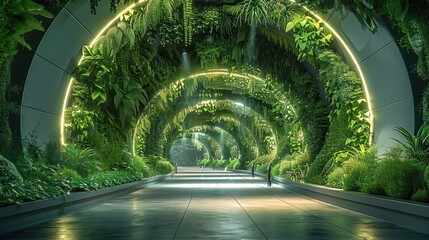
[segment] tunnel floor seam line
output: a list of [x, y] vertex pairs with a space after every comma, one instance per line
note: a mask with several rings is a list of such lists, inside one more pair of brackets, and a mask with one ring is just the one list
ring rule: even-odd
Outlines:
[[[325, 222], [329, 223], [329, 224], [339, 228], [356, 236], [363, 239], [367, 239], [353, 232], [335, 224], [328, 220], [317, 216], [292, 204], [274, 195], [273, 197], [290, 206], [299, 210], [316, 218]], [[281, 186], [282, 189], [286, 190], [298, 195], [303, 196], [313, 201], [318, 201], [318, 200], [311, 198], [309, 198], [305, 196], [295, 192], [289, 189], [287, 189], [283, 186], [278, 184], [277, 185]], [[258, 186], [262, 189], [268, 192], [270, 192], [275, 193], [275, 192], [267, 188], [265, 188], [261, 186]], [[322, 201], [321, 201], [322, 203], [326, 204], [328, 204]], [[338, 207], [340, 206], [335, 206]]]
[[250, 215], [245, 209], [234, 195], [227, 190], [222, 187], [217, 183], [216, 185], [221, 189], [224, 191], [234, 199], [240, 207], [245, 213], [256, 227], [262, 234], [264, 237], [264, 238], [268, 240], [269, 239], [259, 226], [256, 223]]
[[172, 239], [174, 240], [175, 239], [178, 232], [187, 213], [191, 203], [193, 199], [193, 195], [194, 189], [193, 187], [191, 191], [191, 196], [187, 206], [183, 215], [180, 221], [176, 230]]

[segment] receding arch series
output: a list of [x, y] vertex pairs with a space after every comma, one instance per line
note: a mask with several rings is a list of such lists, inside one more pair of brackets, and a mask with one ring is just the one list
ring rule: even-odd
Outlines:
[[[21, 132], [23, 136], [38, 128], [39, 143], [46, 143], [51, 135], [60, 130], [64, 100], [70, 81], [70, 74], [76, 66], [81, 56], [81, 49], [83, 45], [88, 45], [109, 21], [116, 16], [109, 12], [109, 2], [101, 1], [96, 15], [91, 15], [88, 1], [78, 0], [69, 2], [58, 15], [47, 30], [35, 53], [27, 75], [23, 95], [21, 111]], [[352, 13], [340, 17], [340, 13], [334, 11], [324, 18], [344, 40], [356, 59], [350, 59], [346, 48], [338, 43], [338, 47], [349, 64], [356, 70], [356, 62], [358, 63], [366, 80], [367, 89], [370, 97], [374, 119], [374, 143], [387, 148], [395, 143], [391, 138], [401, 138], [392, 128], [401, 126], [412, 132], [415, 128], [414, 123], [415, 116], [414, 103], [414, 98], [407, 69], [400, 52], [394, 40], [397, 36], [393, 36], [385, 26], [380, 21], [376, 32], [372, 32], [368, 29], [362, 26], [357, 17]]]

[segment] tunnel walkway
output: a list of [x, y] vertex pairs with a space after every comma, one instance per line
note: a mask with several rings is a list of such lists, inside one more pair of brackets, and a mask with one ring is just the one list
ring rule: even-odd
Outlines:
[[4, 239], [159, 239], [265, 239], [429, 239], [429, 236], [400, 227], [378, 219], [304, 197], [275, 184], [268, 188], [264, 179], [258, 177], [252, 178], [247, 174], [208, 170], [203, 171], [198, 168], [180, 168], [178, 174], [166, 181], [102, 203], [96, 206], [12, 233], [0, 237]]

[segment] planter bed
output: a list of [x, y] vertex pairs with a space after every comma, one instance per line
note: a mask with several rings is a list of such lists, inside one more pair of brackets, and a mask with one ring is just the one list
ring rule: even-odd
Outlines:
[[[279, 177], [273, 177], [274, 182], [285, 187], [290, 190], [305, 196], [354, 211], [375, 217], [404, 227], [424, 233], [429, 234], [429, 204], [422, 203], [404, 200], [394, 199], [382, 196], [373, 195], [356, 192], [345, 191], [324, 186], [302, 183], [293, 182]], [[261, 177], [265, 177], [265, 175], [258, 173], [254, 174]], [[239, 170], [239, 172], [250, 173], [249, 171], [245, 171]]]
[[68, 213], [92, 206], [106, 200], [116, 197], [120, 195], [129, 193], [148, 186], [155, 183], [160, 182], [173, 175], [174, 174], [168, 174], [150, 178], [141, 181], [128, 183], [93, 191], [85, 192], [73, 192], [69, 195], [63, 197], [59, 197], [51, 199], [42, 200], [4, 207], [0, 208], [0, 234], [2, 234], [26, 227], [31, 225], [49, 220]]

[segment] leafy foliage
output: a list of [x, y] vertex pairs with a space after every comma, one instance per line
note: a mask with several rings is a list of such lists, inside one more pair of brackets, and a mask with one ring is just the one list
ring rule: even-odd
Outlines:
[[297, 15], [292, 21], [287, 24], [285, 31], [289, 31], [293, 29], [294, 33], [294, 37], [296, 46], [298, 50], [298, 60], [302, 61], [305, 59], [311, 59], [318, 55], [322, 50], [329, 46], [329, 42], [331, 41], [332, 35], [327, 33], [326, 32], [321, 21], [317, 21], [309, 16]]
[[97, 172], [101, 170], [100, 165], [97, 154], [94, 149], [88, 148], [81, 149], [77, 145], [73, 144], [68, 144], [70, 145], [65, 146], [63, 154], [64, 154], [64, 159], [62, 165], [68, 168], [75, 170], [80, 176], [85, 177], [93, 173]]
[[241, 9], [238, 15], [238, 20], [243, 22], [249, 25], [250, 26], [255, 27], [261, 25], [265, 25], [267, 24], [268, 16], [268, 3], [264, 0], [246, 0], [239, 3], [239, 5]]
[[405, 142], [400, 141], [396, 139], [393, 139], [401, 145], [409, 158], [414, 159], [421, 161], [427, 165], [429, 162], [429, 148], [428, 144], [429, 134], [429, 125], [424, 125], [419, 128], [415, 136], [402, 127], [394, 128], [399, 133], [405, 138]]
[[327, 186], [339, 189], [343, 189], [344, 187], [344, 179], [345, 175], [343, 169], [340, 167], [336, 167], [327, 177], [326, 186], [327, 184]]
[[343, 189], [350, 191], [357, 191], [368, 192], [371, 187], [370, 186], [374, 181], [374, 173], [377, 166], [377, 158], [375, 148], [373, 147], [366, 149], [362, 145], [360, 149], [354, 148], [352, 150], [349, 159], [342, 164], [342, 168], [344, 176], [342, 180], [343, 184]]
[[23, 183], [23, 179], [21, 175], [16, 168], [14, 164], [2, 156], [0, 154], [0, 170], [2, 173], [0, 180], [1, 185], [8, 184], [18, 185], [22, 185]]
[[426, 189], [420, 189], [412, 195], [411, 200], [415, 201], [424, 202], [429, 202], [429, 191]]
[[403, 154], [397, 155], [389, 154], [383, 159], [377, 168], [375, 172], [374, 179], [374, 184], [383, 190], [387, 196], [395, 198], [410, 199], [413, 193], [413, 176], [416, 170], [414, 166], [413, 161], [405, 158]]
[[429, 166], [426, 166], [424, 173], [424, 179], [426, 183], [428, 189], [429, 187]]
[[241, 164], [239, 159], [235, 159], [231, 161], [230, 162], [228, 165], [228, 169], [239, 169], [239, 168]]
[[323, 64], [320, 71], [320, 76], [324, 82], [326, 92], [330, 105], [331, 109], [329, 117], [331, 121], [336, 116], [343, 114], [347, 115], [347, 120], [349, 132], [350, 134], [346, 140], [345, 145], [355, 147], [367, 144], [370, 137], [370, 122], [372, 117], [367, 109], [365, 97], [362, 89], [361, 82], [354, 72], [352, 72], [349, 68], [340, 58], [340, 57], [331, 51], [325, 51], [319, 55], [318, 58]]
[[68, 120], [65, 124], [65, 128], [68, 134], [69, 134], [69, 138], [78, 143], [82, 143], [90, 137], [91, 133], [93, 133], [95, 126], [95, 121], [99, 118], [96, 112], [83, 109], [79, 105], [73, 104], [72, 106], [66, 109], [65, 118]]
[[320, 152], [310, 166], [309, 172], [305, 178], [306, 181], [312, 183], [321, 184], [325, 183], [325, 175], [328, 174], [331, 168], [334, 155], [339, 151], [346, 149], [346, 139], [352, 134], [348, 128], [347, 115], [341, 114], [335, 117], [330, 124], [325, 144]]
[[[27, 48], [31, 50], [31, 46], [26, 42], [24, 38], [24, 34], [34, 30], [44, 31], [41, 21], [37, 20], [35, 16], [42, 16], [46, 18], [52, 18], [52, 14], [46, 11], [42, 5], [36, 3], [31, 0], [17, 0], [15, 1], [7, 0], [1, 2], [0, 8], [2, 13], [0, 21], [3, 24], [0, 24], [0, 39], [10, 39], [11, 41], [15, 41]], [[9, 41], [1, 41], [0, 45], [0, 49], [7, 49], [6, 47], [9, 43]]]

